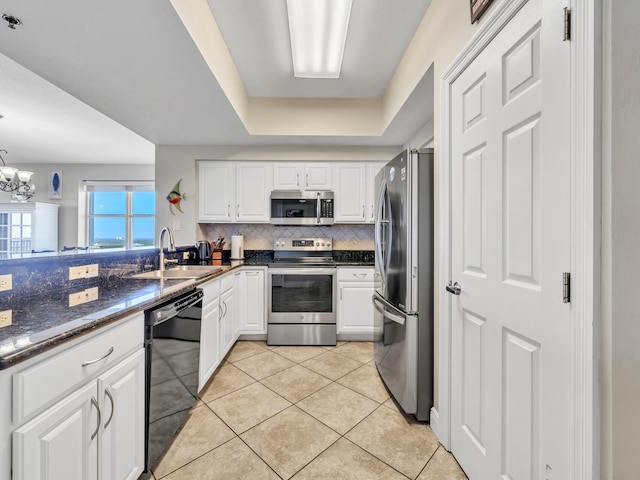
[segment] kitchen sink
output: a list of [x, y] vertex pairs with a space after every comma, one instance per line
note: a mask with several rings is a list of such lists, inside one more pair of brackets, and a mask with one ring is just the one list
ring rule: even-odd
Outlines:
[[197, 279], [222, 270], [222, 266], [196, 265], [180, 265], [163, 271], [159, 270], [148, 271], [132, 275], [127, 278], [140, 279]]

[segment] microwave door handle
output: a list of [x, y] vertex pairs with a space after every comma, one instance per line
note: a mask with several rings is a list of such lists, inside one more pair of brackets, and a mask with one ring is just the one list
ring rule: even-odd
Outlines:
[[321, 222], [321, 205], [320, 192], [317, 192], [317, 203], [316, 208], [317, 224], [320, 224]]

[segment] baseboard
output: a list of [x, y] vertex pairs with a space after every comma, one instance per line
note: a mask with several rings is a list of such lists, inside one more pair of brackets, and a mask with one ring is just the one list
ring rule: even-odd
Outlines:
[[374, 333], [342, 333], [337, 335], [337, 341], [363, 341], [370, 342], [374, 340]]
[[439, 412], [434, 408], [436, 407], [432, 407], [430, 413], [430, 426], [432, 430], [438, 439], [440, 438], [439, 431]]
[[238, 338], [238, 340], [257, 341], [266, 341], [267, 339], [267, 335], [265, 334], [240, 334]]

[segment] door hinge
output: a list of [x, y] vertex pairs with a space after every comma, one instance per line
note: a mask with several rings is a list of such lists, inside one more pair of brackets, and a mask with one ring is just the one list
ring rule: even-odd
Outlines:
[[563, 303], [570, 303], [571, 285], [571, 274], [568, 272], [564, 272], [563, 275]]
[[570, 41], [571, 39], [571, 10], [569, 7], [565, 7], [564, 10], [564, 26], [563, 41]]

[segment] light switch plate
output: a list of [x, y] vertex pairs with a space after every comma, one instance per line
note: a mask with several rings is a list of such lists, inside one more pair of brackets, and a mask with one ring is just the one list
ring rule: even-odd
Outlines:
[[90, 278], [97, 277], [99, 273], [99, 265], [97, 264], [86, 265], [86, 278]]
[[0, 312], [0, 328], [6, 327], [11, 325], [12, 323], [12, 310], [8, 310]]
[[0, 275], [0, 291], [4, 291], [11, 290], [12, 288], [12, 274], [7, 274], [5, 275]]

